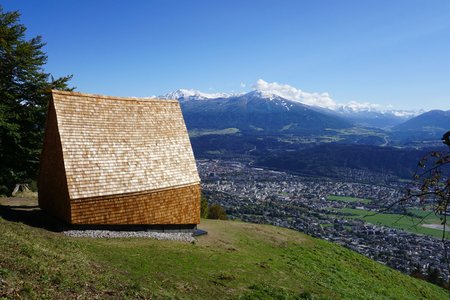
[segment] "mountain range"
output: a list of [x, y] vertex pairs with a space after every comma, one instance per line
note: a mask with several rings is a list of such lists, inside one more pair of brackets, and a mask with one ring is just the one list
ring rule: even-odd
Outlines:
[[450, 111], [433, 110], [428, 112], [400, 110], [382, 110], [369, 106], [363, 107], [351, 104], [338, 106], [333, 109], [316, 106], [307, 105], [297, 100], [284, 98], [276, 94], [260, 90], [254, 90], [250, 92], [237, 94], [217, 93], [211, 94], [189, 89], [181, 89], [158, 97], [158, 98], [179, 100], [187, 126], [189, 130], [221, 130], [230, 129], [251, 134], [298, 134], [317, 133], [332, 129], [346, 129], [354, 127], [364, 127], [381, 129], [396, 136], [415, 135], [423, 135], [429, 138], [439, 137], [444, 132], [450, 129]]
[[431, 110], [415, 117], [415, 118], [406, 121], [398, 125], [393, 128], [394, 130], [403, 131], [418, 131], [422, 130], [435, 131], [450, 130], [450, 110], [446, 111], [438, 110]]
[[[247, 93], [235, 94], [216, 93], [210, 94], [192, 90], [179, 90], [157, 98], [178, 99], [190, 136], [195, 156], [200, 158], [247, 159], [257, 166], [307, 175], [331, 177], [352, 176], [352, 180], [363, 181], [370, 177], [354, 177], [362, 173], [371, 172], [383, 180], [390, 176], [409, 179], [414, 171], [417, 162], [429, 149], [440, 149], [442, 135], [450, 129], [450, 111], [435, 110], [427, 112], [420, 112], [392, 110], [380, 110], [375, 105], [357, 103], [348, 105], [308, 105], [297, 99], [288, 99], [277, 94], [257, 89]], [[326, 99], [326, 95], [321, 94], [322, 99]]]
[[258, 90], [245, 94], [219, 98], [196, 100], [182, 98], [180, 102], [186, 123], [189, 129], [217, 129], [236, 128], [243, 132], [250, 133], [268, 134], [279, 133], [304, 133], [321, 131], [327, 128], [335, 128], [339, 129], [352, 127], [351, 123], [337, 115], [326, 112], [322, 112], [312, 107], [296, 102], [290, 101], [275, 95], [266, 95]]

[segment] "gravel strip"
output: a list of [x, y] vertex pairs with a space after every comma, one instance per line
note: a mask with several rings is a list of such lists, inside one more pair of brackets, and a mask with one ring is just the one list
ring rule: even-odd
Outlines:
[[192, 233], [178, 232], [169, 233], [167, 232], [136, 231], [122, 231], [100, 230], [69, 230], [61, 232], [65, 235], [73, 237], [78, 237], [101, 238], [129, 238], [133, 237], [146, 238], [151, 238], [159, 240], [170, 240], [188, 242], [194, 242], [196, 239], [192, 235]]

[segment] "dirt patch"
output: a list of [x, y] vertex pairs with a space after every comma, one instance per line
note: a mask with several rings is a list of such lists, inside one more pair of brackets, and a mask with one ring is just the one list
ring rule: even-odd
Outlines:
[[7, 206], [19, 208], [17, 207], [22, 206], [25, 208], [38, 208], [38, 199], [36, 198], [28, 198], [14, 197], [10, 197], [8, 198], [0, 198], [0, 205], [3, 206]]
[[[439, 230], [443, 230], [444, 228], [444, 226], [440, 224], [423, 224], [420, 226], [427, 228], [435, 229]], [[446, 226], [445, 229], [447, 232], [450, 231], [450, 226]]]

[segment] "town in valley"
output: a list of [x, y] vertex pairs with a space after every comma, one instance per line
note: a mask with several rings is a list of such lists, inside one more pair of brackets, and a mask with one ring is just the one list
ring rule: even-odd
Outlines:
[[[350, 175], [345, 179], [335, 179], [299, 176], [283, 172], [255, 167], [248, 161], [231, 161], [212, 159], [199, 159], [197, 165], [202, 181], [202, 189], [209, 203], [218, 203], [226, 209], [229, 218], [250, 222], [270, 224], [300, 231], [321, 239], [327, 240], [344, 246], [384, 264], [408, 274], [415, 272], [425, 272], [431, 269], [438, 269], [444, 279], [448, 279], [449, 275], [443, 248], [442, 229], [436, 216], [430, 212], [424, 211], [413, 203], [403, 205], [398, 203], [405, 191], [405, 182], [393, 180], [388, 175], [383, 181], [380, 174], [371, 173]], [[378, 184], [369, 183], [376, 177]]]

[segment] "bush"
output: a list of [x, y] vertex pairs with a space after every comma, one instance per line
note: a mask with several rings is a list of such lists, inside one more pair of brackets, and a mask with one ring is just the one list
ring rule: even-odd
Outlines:
[[209, 219], [214, 219], [227, 220], [227, 215], [223, 207], [218, 204], [213, 204], [213, 205], [209, 207], [209, 211], [208, 216]]

